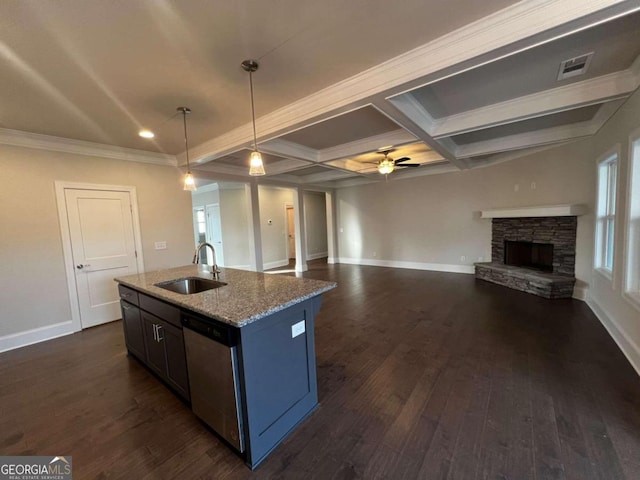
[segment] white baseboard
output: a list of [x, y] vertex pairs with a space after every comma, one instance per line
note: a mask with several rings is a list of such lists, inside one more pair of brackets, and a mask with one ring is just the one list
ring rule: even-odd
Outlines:
[[252, 270], [252, 266], [247, 264], [248, 265], [237, 265], [225, 266], [221, 268], [230, 268], [234, 269], [247, 270], [251, 271]]
[[437, 263], [426, 263], [372, 259], [356, 258], [340, 257], [337, 263], [354, 264], [359, 265], [376, 266], [411, 269], [455, 273], [475, 274], [475, 267], [471, 265], [441, 264]]
[[614, 320], [599, 304], [591, 295], [588, 295], [586, 301], [587, 304], [605, 328], [636, 371], [640, 376], [640, 347], [618, 326]]
[[73, 330], [72, 321], [67, 321], [21, 332], [0, 337], [0, 352], [3, 352], [48, 340], [74, 333]]
[[328, 256], [328, 252], [319, 252], [321, 253], [309, 254], [307, 256], [307, 261], [326, 257]]
[[289, 260], [287, 259], [283, 259], [285, 260], [280, 260], [269, 262], [263, 264], [263, 269], [266, 270], [277, 268], [289, 265]]
[[586, 301], [588, 296], [588, 288], [586, 287], [574, 287], [572, 298], [583, 301]]
[[327, 263], [330, 264], [340, 263], [336, 260], [340, 260], [333, 257], [328, 257], [327, 259]]

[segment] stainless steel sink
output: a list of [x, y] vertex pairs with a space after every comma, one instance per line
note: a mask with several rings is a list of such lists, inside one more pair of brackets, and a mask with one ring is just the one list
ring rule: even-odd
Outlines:
[[187, 295], [198, 293], [222, 287], [228, 284], [223, 282], [196, 277], [187, 277], [155, 284], [155, 286], [174, 292]]

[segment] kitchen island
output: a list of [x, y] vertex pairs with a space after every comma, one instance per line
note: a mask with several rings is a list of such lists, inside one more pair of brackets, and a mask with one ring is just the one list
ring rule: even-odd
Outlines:
[[[316, 280], [222, 268], [215, 282], [206, 266], [191, 265], [176, 268], [116, 278], [121, 298], [123, 324], [128, 352], [137, 358], [186, 401], [190, 403], [194, 412], [244, 458], [249, 468], [254, 468], [302, 421], [318, 406], [314, 341], [314, 319], [320, 308], [322, 294], [336, 287], [335, 283]], [[186, 278], [206, 279], [213, 288], [198, 293], [182, 294], [162, 287], [173, 280]]]

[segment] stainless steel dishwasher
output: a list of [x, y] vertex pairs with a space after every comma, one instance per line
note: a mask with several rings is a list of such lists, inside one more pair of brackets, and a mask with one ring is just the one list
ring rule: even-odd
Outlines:
[[213, 321], [209, 321], [183, 313], [182, 319], [192, 407], [194, 413], [240, 452], [244, 452], [245, 446], [242, 422], [242, 414], [238, 378], [237, 349], [237, 333], [233, 327]]

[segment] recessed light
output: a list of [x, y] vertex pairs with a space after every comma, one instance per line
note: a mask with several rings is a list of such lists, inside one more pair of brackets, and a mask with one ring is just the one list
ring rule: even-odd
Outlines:
[[139, 131], [139, 136], [144, 138], [149, 139], [154, 138], [155, 135], [154, 134], [152, 131], [145, 129]]

